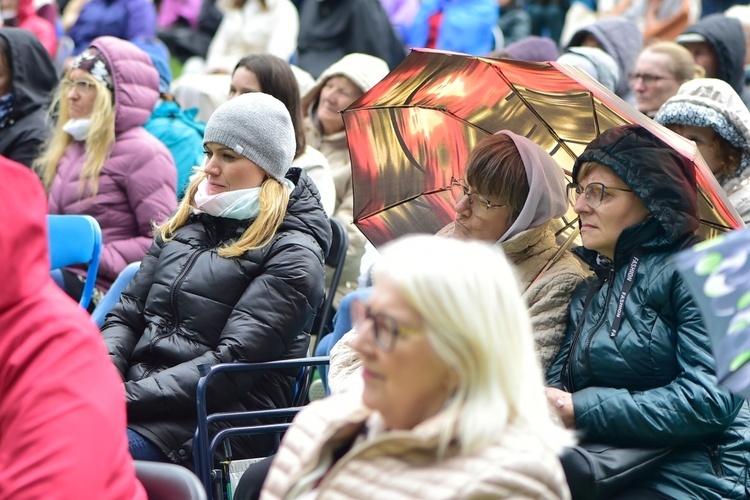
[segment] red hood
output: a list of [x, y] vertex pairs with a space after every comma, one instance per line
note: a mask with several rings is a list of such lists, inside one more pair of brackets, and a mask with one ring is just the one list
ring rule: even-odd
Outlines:
[[[47, 244], [46, 216], [47, 212], [47, 201], [39, 179], [25, 166], [0, 156], [0, 169], [4, 181], [0, 185], [0, 211], [3, 215], [2, 234], [0, 238], [0, 282], [3, 290], [0, 294], [0, 314], [24, 299], [37, 294], [50, 279], [50, 268]], [[0, 323], [0, 332], [5, 328]]]

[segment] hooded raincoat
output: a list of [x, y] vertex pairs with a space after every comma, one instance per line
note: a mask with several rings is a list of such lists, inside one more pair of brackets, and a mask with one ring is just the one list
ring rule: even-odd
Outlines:
[[100, 173], [98, 191], [95, 196], [81, 196], [79, 182], [86, 153], [84, 142], [71, 142], [61, 159], [49, 193], [49, 211], [53, 214], [87, 214], [96, 218], [102, 229], [102, 252], [96, 286], [105, 291], [128, 264], [142, 259], [152, 243], [152, 224], [164, 222], [177, 206], [176, 187], [177, 170], [170, 152], [162, 143], [143, 128], [158, 98], [158, 74], [147, 55], [131, 43], [111, 37], [100, 37], [91, 44], [102, 52], [110, 69], [114, 87], [115, 141]]
[[67, 498], [89, 498], [123, 500], [146, 500], [146, 494], [137, 480], [126, 437], [126, 415], [120, 380], [107, 356], [100, 334], [89, 316], [52, 281], [47, 247], [46, 208], [44, 192], [38, 179], [27, 167], [0, 157], [3, 182], [0, 186], [0, 209], [4, 215], [0, 245], [0, 369], [0, 498], [12, 499]]
[[[548, 384], [572, 393], [576, 428], [585, 440], [623, 446], [673, 447], [672, 453], [649, 476], [634, 486], [649, 488], [673, 498], [744, 499], [750, 492], [750, 414], [747, 403], [717, 386], [709, 340], [699, 309], [670, 261], [671, 255], [694, 244], [699, 222], [694, 168], [641, 126], [623, 126], [604, 132], [577, 158], [572, 177], [577, 181], [582, 163], [593, 162], [609, 167], [644, 203], [653, 216], [623, 230], [616, 244], [614, 262], [581, 246], [578, 253], [596, 272], [572, 297], [567, 335], [557, 359], [547, 374]], [[618, 307], [623, 307], [619, 329], [615, 320]], [[633, 281], [629, 293], [623, 289], [628, 277]]]
[[47, 138], [52, 130], [48, 115], [48, 107], [58, 80], [55, 68], [49, 55], [33, 33], [20, 28], [0, 28], [0, 35], [6, 42], [9, 48], [9, 60], [11, 64], [12, 75], [10, 112], [6, 119], [0, 116], [0, 154], [8, 158], [30, 167], [39, 154], [41, 145]]
[[35, 36], [45, 49], [50, 57], [54, 57], [57, 50], [57, 35], [55, 26], [45, 19], [38, 15], [35, 4], [33, 0], [18, 0], [17, 5], [18, 10], [16, 16], [14, 26], [28, 31], [34, 34]]
[[634, 71], [636, 60], [643, 46], [643, 37], [639, 28], [633, 21], [623, 18], [614, 17], [602, 19], [577, 31], [572, 37], [565, 50], [573, 47], [580, 46], [587, 35], [593, 36], [602, 50], [614, 58], [618, 65], [620, 77], [615, 88], [615, 94], [625, 101], [633, 105], [635, 104], [635, 97], [627, 75]]
[[731, 144], [742, 151], [739, 165], [735, 173], [717, 179], [745, 223], [750, 223], [750, 112], [739, 96], [728, 83], [714, 78], [690, 80], [682, 85], [677, 94], [664, 103], [654, 119], [662, 125], [682, 125], [702, 127], [709, 127]]
[[328, 80], [337, 76], [345, 77], [365, 93], [388, 74], [388, 65], [381, 59], [367, 54], [355, 53], [349, 54], [326, 69], [317, 80], [315, 85], [302, 100], [302, 108], [307, 113], [304, 121], [307, 143], [325, 156], [330, 166], [336, 193], [335, 207], [332, 215], [346, 226], [349, 242], [346, 259], [335, 299], [336, 306], [345, 295], [356, 289], [359, 272], [359, 264], [364, 253], [365, 237], [353, 223], [353, 195], [351, 162], [345, 130], [326, 135], [317, 119], [317, 111], [322, 89]]
[[685, 30], [683, 34], [692, 34], [701, 35], [712, 48], [717, 58], [718, 78], [730, 84], [735, 91], [742, 99], [746, 107], [750, 107], [750, 92], [744, 86], [745, 74], [745, 65], [746, 45], [744, 31], [739, 20], [728, 17], [723, 14], [713, 14], [705, 17]]

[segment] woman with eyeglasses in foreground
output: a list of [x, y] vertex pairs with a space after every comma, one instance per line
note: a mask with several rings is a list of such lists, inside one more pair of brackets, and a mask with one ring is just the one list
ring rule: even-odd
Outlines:
[[571, 434], [553, 423], [545, 401], [540, 366], [533, 345], [529, 316], [510, 265], [502, 253], [487, 244], [413, 235], [386, 246], [374, 272], [374, 290], [367, 302], [353, 306], [359, 333], [353, 345], [363, 361], [364, 392], [339, 395], [311, 403], [296, 417], [273, 463], [260, 498], [472, 498], [479, 497], [570, 498], [557, 454], [573, 440]]
[[[568, 306], [571, 295], [586, 275], [575, 257], [567, 249], [561, 253], [554, 234], [555, 221], [565, 214], [568, 206], [565, 196], [565, 179], [561, 168], [547, 152], [533, 141], [509, 131], [501, 131], [479, 141], [470, 154], [462, 180], [453, 180], [451, 187], [455, 201], [455, 221], [439, 232], [438, 236], [452, 237], [456, 239], [483, 241], [500, 247], [514, 267], [532, 321], [532, 333], [537, 351], [544, 371], [552, 364], [563, 340], [568, 319]], [[357, 332], [353, 330], [351, 335], [346, 335], [330, 351], [332, 356], [329, 379], [331, 391], [357, 390], [360, 384], [359, 359], [348, 344]]]
[[699, 309], [669, 260], [675, 253], [698, 242], [695, 232], [699, 225], [695, 168], [662, 141], [641, 126], [629, 125], [607, 130], [589, 145], [575, 163], [570, 193], [579, 217], [583, 247], [573, 250], [597, 272], [574, 293], [565, 342], [547, 376], [547, 398], [567, 427], [580, 432], [581, 440], [627, 447], [673, 447], [673, 451], [649, 475], [616, 498], [650, 499], [673, 498], [735, 499], [747, 498], [750, 463], [750, 415], [746, 403], [717, 386], [709, 340]]
[[[176, 207], [176, 167], [168, 149], [142, 127], [150, 115], [159, 96], [159, 76], [148, 55], [130, 42], [112, 37], [98, 37], [91, 46], [73, 60], [71, 67], [61, 82], [51, 108], [56, 120], [55, 131], [35, 165], [41, 176], [49, 197], [49, 213], [54, 214], [85, 214], [94, 217], [102, 228], [102, 251], [92, 309], [126, 265], [143, 259], [152, 242], [152, 224], [165, 221]], [[78, 301], [85, 279], [85, 271], [71, 268], [62, 271], [61, 284], [68, 294]]]

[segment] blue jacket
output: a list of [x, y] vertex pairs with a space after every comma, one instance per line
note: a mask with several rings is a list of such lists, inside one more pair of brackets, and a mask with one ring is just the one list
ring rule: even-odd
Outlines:
[[415, 18], [411, 28], [406, 35], [406, 44], [413, 47], [425, 47], [428, 39], [429, 31], [429, 19], [433, 14], [442, 11], [442, 18], [438, 31], [435, 49], [459, 52], [474, 55], [485, 55], [493, 50], [495, 41], [492, 29], [498, 22], [499, 12], [497, 2], [493, 0], [424, 0]]
[[[572, 392], [576, 427], [586, 441], [610, 443], [615, 445], [673, 447], [673, 452], [649, 477], [634, 485], [654, 489], [673, 498], [744, 499], [750, 491], [750, 413], [748, 403], [718, 387], [708, 336], [699, 310], [670, 260], [672, 254], [695, 243], [694, 232], [698, 226], [694, 176], [691, 187], [682, 175], [669, 170], [669, 162], [657, 156], [667, 151], [641, 150], [636, 135], [623, 137], [591, 153], [588, 148], [579, 158], [574, 169], [574, 178], [581, 162], [594, 161], [610, 168], [642, 199], [653, 216], [624, 230], [617, 241], [615, 258], [612, 262], [593, 251], [581, 248], [577, 253], [590, 264], [596, 275], [580, 286], [571, 300], [568, 332], [560, 351], [547, 376], [549, 385]], [[619, 299], [635, 255], [642, 256], [634, 275], [632, 288], [625, 298], [621, 327], [614, 338], [611, 333]], [[584, 297], [593, 292], [587, 305]], [[637, 169], [626, 162], [638, 162]]]
[[75, 44], [74, 55], [78, 54], [87, 48], [92, 40], [100, 36], [108, 35], [130, 41], [141, 40], [153, 40], [156, 36], [156, 12], [154, 4], [149, 0], [89, 0], [83, 7], [75, 24], [69, 29], [68, 34]]
[[181, 199], [187, 186], [193, 167], [202, 165], [204, 156], [203, 137], [205, 130], [205, 123], [201, 121], [196, 121], [197, 108], [182, 110], [177, 103], [169, 101], [161, 101], [154, 110], [151, 116], [144, 126], [146, 130], [158, 139], [170, 150], [177, 169], [177, 198]]

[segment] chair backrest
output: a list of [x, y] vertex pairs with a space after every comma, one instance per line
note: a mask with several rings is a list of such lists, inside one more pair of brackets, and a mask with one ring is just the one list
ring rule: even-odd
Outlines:
[[207, 500], [206, 492], [198, 477], [186, 468], [175, 464], [143, 461], [135, 461], [136, 476], [146, 491], [149, 500]]
[[333, 302], [338, 285], [342, 274], [349, 242], [345, 226], [338, 220], [332, 217], [329, 219], [332, 231], [332, 241], [328, 256], [326, 257], [325, 264], [333, 269], [332, 278], [323, 303], [317, 312], [311, 332], [314, 337], [314, 343], [312, 352], [315, 352], [315, 348], [322, 337], [327, 333], [326, 329], [333, 312]]
[[123, 269], [92, 313], [92, 318], [99, 328], [102, 326], [106, 315], [119, 300], [120, 296], [132, 279], [140, 267], [140, 261], [136, 261], [128, 265]]
[[[194, 468], [205, 488], [206, 492], [216, 500], [222, 497], [213, 494], [218, 471], [212, 471], [216, 448], [228, 438], [235, 435], [255, 435], [269, 433], [282, 433], [292, 424], [288, 422], [278, 423], [279, 418], [289, 419], [301, 409], [297, 405], [272, 409], [244, 412], [208, 413], [207, 402], [209, 382], [218, 373], [231, 373], [275, 370], [304, 369], [329, 364], [329, 357], [322, 356], [257, 363], [225, 363], [214, 365], [198, 365], [200, 376], [196, 391], [197, 411], [197, 426], [193, 441], [193, 456]], [[250, 427], [233, 425], [242, 422], [255, 421], [261, 419], [274, 419], [272, 423]], [[223, 421], [222, 429], [213, 437], [209, 438], [209, 426]], [[297, 384], [299, 384], [302, 377], [298, 377]], [[301, 391], [297, 386], [297, 394]], [[234, 424], [228, 427], [226, 423]]]
[[48, 238], [51, 269], [56, 269], [77, 264], [88, 264], [87, 277], [80, 300], [80, 306], [87, 308], [91, 300], [98, 270], [102, 243], [101, 229], [96, 219], [87, 215], [47, 215]]

